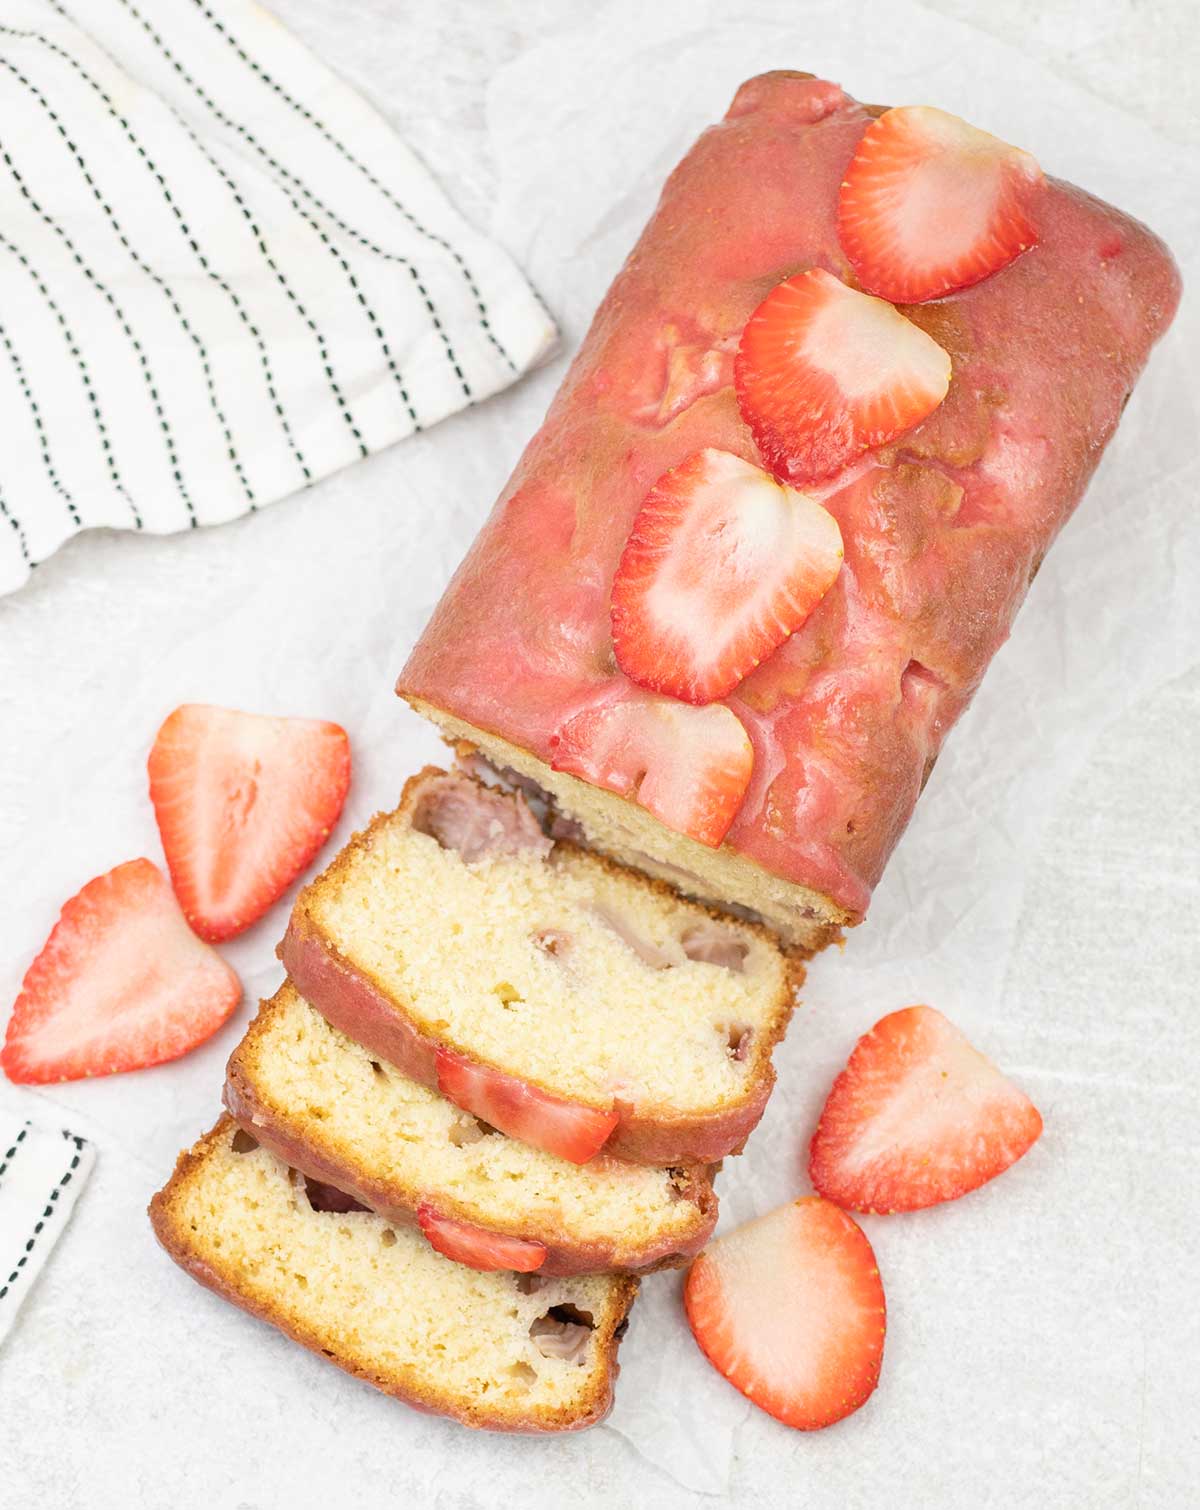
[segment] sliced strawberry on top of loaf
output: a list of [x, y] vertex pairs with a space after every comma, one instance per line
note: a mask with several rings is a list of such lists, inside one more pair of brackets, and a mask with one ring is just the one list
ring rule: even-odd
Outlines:
[[708, 447], [665, 474], [650, 491], [635, 520], [616, 572], [612, 594], [612, 622], [616, 661], [629, 678], [643, 686], [693, 703], [706, 704], [729, 693], [804, 622], [836, 578], [842, 563], [842, 540], [835, 520], [818, 502], [776, 481], [769, 473], [729, 452]]
[[177, 1058], [210, 1037], [229, 1017], [241, 998], [238, 978], [218, 954], [192, 933], [164, 876], [148, 859], [134, 859], [93, 880], [64, 904], [59, 920], [28, 971], [8, 1025], [0, 1066], [11, 1081], [43, 1084], [127, 1071]]
[[697, 1342], [713, 1366], [756, 1405], [785, 1424], [805, 1431], [828, 1426], [857, 1410], [872, 1393], [879, 1379], [886, 1326], [886, 1304], [875, 1256], [866, 1235], [847, 1214], [825, 1200], [809, 1196], [779, 1208], [717, 1239], [693, 1264], [683, 1293], [688, 1319]]
[[951, 359], [934, 339], [882, 300], [848, 287], [822, 268], [813, 268], [776, 286], [745, 325], [735, 362], [735, 383], [740, 410], [768, 466], [777, 476], [796, 484], [818, 481], [840, 470], [867, 450], [883, 445], [917, 426], [944, 400], [950, 382]]
[[1027, 1152], [1042, 1132], [1042, 1119], [1034, 1104], [939, 1012], [927, 1006], [914, 1006], [887, 1015], [860, 1039], [827, 1098], [810, 1150], [810, 1175], [816, 1190], [844, 1207], [882, 1213], [914, 1210], [958, 1198], [999, 1175]]
[[174, 711], [159, 729], [148, 760], [150, 792], [174, 889], [193, 929], [213, 943], [239, 934], [265, 913], [317, 854], [342, 810], [350, 780], [350, 753], [346, 732], [336, 724], [315, 720], [267, 717], [206, 705], [184, 705]]
[[1036, 242], [1035, 205], [1046, 180], [1034, 157], [944, 111], [924, 105], [889, 109], [867, 127], [840, 187], [837, 216], [839, 240], [865, 289], [896, 303], [920, 303], [972, 285], [1003, 268]]
[[750, 780], [754, 760], [752, 741], [735, 713], [721, 703], [698, 708], [631, 687], [602, 699], [568, 717], [551, 737], [552, 770], [566, 772], [634, 801], [666, 826], [712, 849], [719, 846], [736, 816]]

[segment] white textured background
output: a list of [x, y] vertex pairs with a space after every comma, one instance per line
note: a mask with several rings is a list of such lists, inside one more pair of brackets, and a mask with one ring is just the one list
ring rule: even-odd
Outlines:
[[[1043, 1142], [1007, 1177], [956, 1206], [867, 1224], [887, 1286], [890, 1322], [883, 1380], [870, 1405], [841, 1427], [810, 1437], [787, 1432], [748, 1406], [706, 1368], [680, 1326], [674, 1277], [648, 1282], [625, 1347], [618, 1408], [608, 1425], [576, 1439], [536, 1442], [477, 1437], [394, 1406], [197, 1291], [157, 1253], [140, 1211], [175, 1156], [215, 1112], [222, 1066], [250, 1006], [212, 1043], [174, 1067], [44, 1092], [41, 1111], [96, 1139], [100, 1162], [64, 1239], [0, 1357], [0, 1506], [261, 1510], [412, 1505], [441, 1507], [740, 1504], [830, 1507], [1186, 1507], [1200, 1502], [1200, 1110], [1200, 876], [1200, 561], [1196, 310], [1185, 304], [1078, 516], [1047, 560], [1016, 632], [944, 757], [866, 927], [815, 966], [781, 1064], [781, 1088], [748, 1151], [720, 1184], [729, 1221], [804, 1191], [800, 1155], [825, 1088], [856, 1036], [887, 1009], [924, 997], [942, 1007], [1029, 1090], [1047, 1118]], [[1022, 143], [1044, 163], [1148, 219], [1197, 273], [1200, 20], [1192, 0], [804, 3], [276, 0], [275, 11], [390, 116], [471, 219], [506, 242], [562, 320], [568, 352], [650, 209], [660, 179], [745, 75], [771, 65], [824, 71], [864, 99], [940, 103]], [[394, 796], [406, 771], [437, 747], [388, 693], [404, 652], [547, 403], [564, 358], [514, 391], [256, 517], [192, 537], [77, 539], [0, 609], [1, 1001], [7, 1002], [62, 900], [88, 877], [137, 852], [159, 857], [142, 762], [160, 717], [186, 698], [335, 718], [352, 732], [357, 780], [342, 832]], [[228, 950], [252, 998], [274, 987], [282, 908]]]

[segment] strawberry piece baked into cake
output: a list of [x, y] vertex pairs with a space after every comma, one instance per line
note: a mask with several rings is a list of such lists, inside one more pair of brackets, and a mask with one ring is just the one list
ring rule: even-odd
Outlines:
[[781, 71], [750, 80], [670, 177], [655, 216], [605, 299], [552, 407], [404, 668], [397, 690], [452, 738], [543, 789], [595, 846], [698, 897], [750, 910], [802, 950], [815, 950], [860, 919], [942, 745], [1005, 636], [1045, 551], [1079, 500], [1153, 344], [1170, 322], [1179, 294], [1176, 269], [1164, 245], [1140, 223], [1041, 171], [1032, 157], [936, 109], [863, 107], [830, 82]]

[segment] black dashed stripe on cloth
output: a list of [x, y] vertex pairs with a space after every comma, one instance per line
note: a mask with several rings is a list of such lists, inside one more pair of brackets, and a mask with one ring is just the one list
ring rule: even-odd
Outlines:
[[[245, 126], [229, 117], [212, 99], [173, 54], [159, 35], [129, 0], [119, 1], [140, 24], [171, 66], [217, 119], [247, 142], [270, 167], [295, 188], [336, 226], [352, 235], [375, 253], [406, 268], [420, 295], [465, 397], [472, 399], [473, 393], [434, 303], [417, 268], [409, 259], [399, 254], [386, 253], [349, 229], [307, 186], [272, 155]], [[317, 225], [301, 208], [296, 199], [289, 195], [289, 201], [337, 257], [336, 249]]]
[[31, 1125], [27, 1121], [21, 1128], [15, 1138], [13, 1144], [5, 1153], [0, 1162], [0, 1178], [2, 1178], [19, 1151], [26, 1139]]
[[82, 1154], [82, 1139], [72, 1138], [76, 1150], [67, 1169], [52, 1189], [41, 1215], [24, 1247], [24, 1251], [6, 1282], [0, 1286], [0, 1301], [4, 1300], [9, 1291], [19, 1278], [37, 1244], [38, 1239], [55, 1213], [61, 1191], [69, 1185], [80, 1163]]
[[82, 522], [81, 517], [70, 493], [62, 482], [50, 457], [49, 446], [40, 407], [31, 390], [23, 363], [13, 344], [5, 326], [0, 323], [0, 340], [7, 354], [31, 414], [44, 467], [54, 489], [62, 499], [73, 522], [79, 526]]
[[68, 347], [69, 353], [75, 360], [89, 405], [98, 431], [102, 449], [112, 484], [129, 507], [136, 529], [143, 529], [143, 521], [140, 513], [124, 486], [116, 463], [111, 440], [91, 378], [88, 366], [81, 349], [59, 306], [25, 254], [0, 231], [0, 247], [12, 254], [31, 278], [58, 323]]
[[[418, 234], [431, 241], [449, 254], [461, 271], [477, 307], [481, 325], [493, 347], [514, 373], [519, 370], [494, 333], [481, 292], [463, 257], [447, 239], [425, 227], [394, 193], [311, 112], [285, 89], [254, 59], [249, 56], [225, 25], [201, 0], [192, 1], [245, 64], [293, 110], [299, 114], [397, 210]], [[366, 238], [342, 227], [366, 245], [370, 245]]]
[[24, 562], [32, 570], [39, 564], [32, 559], [29, 551], [27, 539], [22, 525], [8, 507], [1, 490], [0, 492], [0, 514], [9, 524], [16, 536], [20, 553]]
[[[404, 382], [396, 366], [379, 319], [368, 304], [351, 269], [317, 221], [303, 209], [296, 198], [284, 191], [294, 210], [303, 218], [341, 267], [379, 343], [387, 365], [415, 431], [422, 428]], [[240, 135], [267, 161], [287, 179], [292, 177], [256, 140], [246, 128], [226, 115], [169, 49], [161, 37], [128, 0], [119, 1], [139, 23], [178, 76], [186, 83], [217, 120]], [[434, 324], [449, 350], [449, 343], [433, 305], [416, 271], [407, 260], [401, 258], [417, 285]], [[451, 351], [450, 358], [467, 397], [473, 396]], [[309, 193], [308, 197], [321, 208], [319, 201]], [[331, 373], [327, 357], [326, 370]], [[356, 439], [362, 440], [355, 429]], [[363, 455], [369, 454], [363, 446]]]
[[[101, 207], [121, 245], [134, 263], [160, 290], [195, 349], [201, 367], [209, 403], [225, 440], [227, 453], [252, 511], [258, 506], [239, 457], [229, 424], [217, 396], [207, 347], [188, 320], [176, 298], [163, 279], [140, 255], [127, 237], [115, 213], [97, 186], [84, 158], [56, 112], [40, 89], [34, 84], [7, 58], [0, 56], [0, 63], [29, 91], [53, 124], [58, 135], [74, 158], [97, 204]], [[10, 32], [9, 28], [0, 25], [0, 33]]]
[[79, 252], [72, 240], [59, 224], [42, 206], [31, 192], [6, 147], [0, 144], [0, 155], [11, 173], [22, 196], [47, 227], [61, 240], [79, 269], [106, 301], [134, 350], [147, 387], [166, 447], [173, 479], [187, 510], [189, 523], [194, 529], [198, 523], [195, 508], [184, 481], [173, 434], [143, 347], [134, 333], [122, 308], [105, 283], [99, 279]]
[[[321, 352], [323, 369], [344, 420], [358, 444], [361, 456], [365, 458], [370, 453], [335, 376], [332, 363], [325, 340], [319, 329], [266, 251], [264, 243], [247, 209], [246, 214], [257, 234], [261, 250], [317, 342]], [[121, 0], [121, 4], [138, 22], [175, 71], [214, 113], [220, 115], [203, 90], [192, 78], [174, 56], [155, 30], [127, 0]], [[52, 0], [56, 8], [66, 14], [58, 0]], [[211, 156], [205, 151], [204, 155], [213, 163]]]
[[182, 235], [208, 277], [227, 295], [239, 319], [254, 341], [263, 370], [265, 384], [273, 407], [290, 450], [306, 482], [312, 482], [312, 475], [294, 435], [276, 387], [274, 373], [265, 342], [259, 329], [246, 310], [242, 300], [226, 279], [213, 269], [188, 223], [184, 218], [164, 177], [125, 117], [116, 107], [108, 93], [78, 60], [51, 39], [34, 32], [20, 32], [0, 26], [0, 30], [34, 40], [67, 63], [103, 102], [109, 114], [121, 127], [131, 145], [157, 183]]

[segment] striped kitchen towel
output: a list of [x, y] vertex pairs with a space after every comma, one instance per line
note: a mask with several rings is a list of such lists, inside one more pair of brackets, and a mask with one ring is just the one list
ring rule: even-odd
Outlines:
[[222, 522], [269, 503], [503, 388], [546, 355], [556, 339], [553, 322], [508, 256], [463, 221], [419, 162], [381, 117], [250, 0], [3, 0], [0, 26], [0, 593], [14, 589], [69, 536], [94, 525], [164, 533]]
[[0, 1117], [0, 1344], [14, 1323], [19, 1309], [62, 1232], [81, 1189], [93, 1167], [95, 1154], [92, 1144], [66, 1130], [35, 1125], [6, 1111]]

